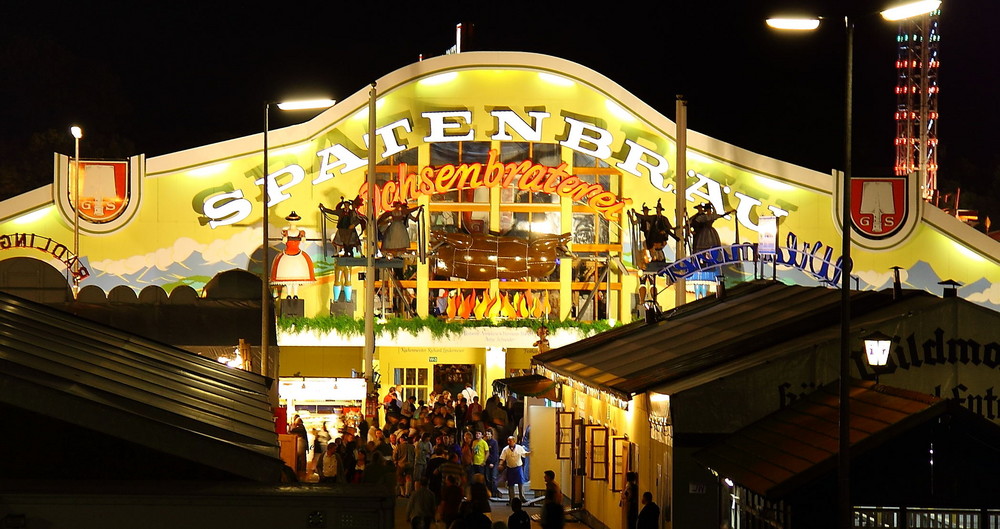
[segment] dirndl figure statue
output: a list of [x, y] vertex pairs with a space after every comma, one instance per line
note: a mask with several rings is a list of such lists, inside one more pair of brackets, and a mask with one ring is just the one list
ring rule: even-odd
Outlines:
[[271, 283], [284, 285], [287, 289], [286, 298], [298, 298], [298, 288], [301, 283], [316, 281], [312, 260], [300, 247], [306, 236], [305, 231], [297, 227], [294, 223], [302, 219], [293, 211], [286, 218], [290, 225], [282, 230], [282, 239], [285, 244], [285, 250], [274, 259], [271, 270]]

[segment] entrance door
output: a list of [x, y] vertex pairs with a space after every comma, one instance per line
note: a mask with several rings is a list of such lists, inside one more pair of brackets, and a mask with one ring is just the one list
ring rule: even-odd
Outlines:
[[471, 384], [475, 387], [476, 366], [472, 364], [435, 364], [433, 381], [434, 385], [434, 391], [439, 394], [444, 391], [449, 391], [453, 397], [459, 395], [465, 388], [467, 383]]

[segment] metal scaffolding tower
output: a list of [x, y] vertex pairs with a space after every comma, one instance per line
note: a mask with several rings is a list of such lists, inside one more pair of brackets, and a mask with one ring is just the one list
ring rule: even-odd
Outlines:
[[939, 60], [938, 51], [940, 39], [938, 28], [940, 9], [929, 14], [901, 22], [898, 36], [897, 81], [896, 89], [897, 107], [895, 115], [897, 130], [895, 141], [896, 157], [894, 171], [896, 175], [908, 175], [916, 173], [920, 180], [922, 197], [926, 200], [935, 200], [937, 192], [937, 165], [938, 81]]

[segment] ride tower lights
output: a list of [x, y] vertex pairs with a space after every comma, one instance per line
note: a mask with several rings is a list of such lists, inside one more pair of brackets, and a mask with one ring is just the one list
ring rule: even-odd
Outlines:
[[897, 107], [895, 115], [897, 130], [895, 141], [896, 155], [894, 173], [900, 177], [916, 173], [920, 180], [922, 199], [929, 201], [937, 201], [937, 150], [938, 138], [937, 131], [938, 115], [939, 25], [940, 8], [925, 15], [901, 20], [897, 37], [898, 55], [896, 63], [897, 79], [895, 90], [897, 97]]

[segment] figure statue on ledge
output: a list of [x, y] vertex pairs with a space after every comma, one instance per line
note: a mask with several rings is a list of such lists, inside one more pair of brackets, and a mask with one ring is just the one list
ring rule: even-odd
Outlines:
[[677, 239], [672, 224], [663, 214], [664, 208], [658, 198], [655, 214], [649, 213], [649, 208], [643, 203], [641, 214], [632, 212], [634, 219], [643, 235], [644, 241], [646, 262], [665, 262], [666, 259], [663, 250], [669, 238]]
[[535, 341], [532, 345], [537, 348], [539, 353], [544, 353], [550, 350], [549, 342], [547, 338], [548, 332], [548, 328], [543, 325], [538, 328], [536, 332], [540, 340]]
[[716, 213], [714, 206], [709, 201], [696, 206], [698, 213], [689, 219], [689, 225], [693, 234], [692, 253], [696, 253], [711, 248], [721, 246], [721, 241], [718, 231], [712, 226], [715, 221], [725, 216], [735, 212], [735, 211], [726, 212], [721, 214]]
[[[720, 246], [722, 245], [718, 231], [712, 226], [715, 221], [736, 211], [727, 212], [720, 214], [716, 213], [714, 206], [709, 202], [696, 205], [698, 213], [689, 219], [689, 225], [692, 236], [692, 254]], [[701, 299], [709, 293], [709, 285], [716, 283], [716, 274], [720, 272], [716, 270], [702, 270], [692, 275], [689, 282], [694, 286], [696, 299]]]
[[408, 207], [406, 202], [396, 201], [392, 209], [379, 216], [377, 225], [381, 234], [381, 252], [391, 259], [403, 254], [410, 249], [410, 239], [407, 227], [410, 221], [417, 222], [419, 218], [418, 213], [423, 206]]
[[337, 229], [331, 241], [337, 249], [336, 257], [353, 257], [356, 249], [360, 255], [361, 242], [357, 229], [360, 225], [363, 232], [366, 225], [366, 220], [359, 210], [363, 204], [363, 200], [359, 195], [352, 201], [348, 201], [341, 195], [341, 200], [334, 209], [326, 208], [322, 203], [318, 206], [323, 214], [337, 217]]
[[316, 281], [311, 258], [299, 247], [306, 237], [305, 231], [297, 227], [295, 223], [302, 219], [293, 211], [285, 218], [290, 224], [282, 230], [282, 239], [285, 244], [283, 252], [277, 256], [273, 262], [271, 272], [271, 283], [287, 286], [287, 298], [298, 298], [298, 288], [301, 283]]

